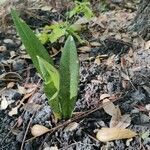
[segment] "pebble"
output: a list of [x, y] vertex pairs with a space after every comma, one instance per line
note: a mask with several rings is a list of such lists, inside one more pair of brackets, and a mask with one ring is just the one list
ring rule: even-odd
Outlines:
[[16, 48], [17, 47], [19, 46], [12, 40], [10, 39], [4, 39], [4, 41], [3, 41], [8, 50], [11, 50]]
[[141, 90], [139, 90], [135, 91], [135, 92], [131, 94], [131, 97], [136, 101], [141, 101], [145, 99], [146, 97], [147, 96], [143, 93], [142, 92]]
[[150, 144], [150, 137], [149, 137], [145, 139], [143, 143], [144, 144]]
[[4, 39], [3, 43], [4, 42], [6, 44], [14, 44], [14, 41], [10, 39]]
[[6, 46], [0, 46], [0, 52], [3, 52], [7, 50]]
[[149, 123], [150, 119], [150, 117], [144, 114], [141, 114], [141, 118], [140, 116], [141, 120], [141, 122], [142, 124], [147, 123]]
[[17, 72], [22, 73], [22, 69], [24, 69], [25, 65], [25, 60], [21, 59], [14, 61], [12, 65], [12, 67], [14, 71], [19, 71]]

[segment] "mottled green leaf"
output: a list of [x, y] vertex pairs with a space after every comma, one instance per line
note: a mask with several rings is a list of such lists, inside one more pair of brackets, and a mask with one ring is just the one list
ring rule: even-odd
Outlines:
[[72, 112], [74, 108], [77, 96], [78, 87], [79, 77], [79, 64], [76, 47], [74, 40], [72, 36], [69, 36], [65, 44], [62, 54], [60, 63], [60, 67], [59, 71], [60, 75], [60, 90], [59, 95], [62, 112], [63, 117], [65, 118], [69, 118], [72, 114]]
[[44, 81], [44, 91], [48, 99], [48, 101], [54, 113], [55, 117], [60, 119], [61, 117], [61, 110], [59, 101], [58, 97], [59, 91], [59, 87], [60, 81], [59, 72], [49, 63], [42, 58], [41, 57], [37, 57], [39, 64], [40, 69], [41, 71], [41, 75]]
[[19, 34], [24, 45], [34, 64], [34, 65], [39, 73], [41, 73], [38, 63], [37, 56], [39, 56], [44, 59], [48, 62], [52, 64], [53, 64], [53, 60], [50, 57], [47, 51], [36, 36], [35, 35], [28, 25], [21, 19], [19, 17], [16, 11], [12, 9], [11, 14], [16, 27], [17, 31]]

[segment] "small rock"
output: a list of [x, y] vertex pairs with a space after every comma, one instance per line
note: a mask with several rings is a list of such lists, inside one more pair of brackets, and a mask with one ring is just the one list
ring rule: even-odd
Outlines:
[[141, 121], [144, 125], [144, 123], [149, 123], [150, 119], [149, 116], [145, 115], [146, 114], [141, 114]]
[[143, 143], [144, 144], [150, 144], [150, 137], [149, 137], [145, 139]]
[[146, 96], [140, 89], [138, 90], [133, 93], [131, 94], [133, 95], [131, 95], [133, 99], [137, 101], [141, 101], [145, 99], [146, 97]]
[[150, 111], [150, 104], [148, 104], [144, 107], [149, 111]]
[[18, 60], [13, 62], [12, 67], [14, 71], [19, 71], [20, 75], [22, 73], [22, 69], [24, 69], [25, 65], [25, 60], [21, 59]]
[[6, 44], [14, 44], [13, 40], [9, 39], [4, 39], [3, 43], [4, 42]]
[[3, 52], [7, 50], [6, 47], [7, 46], [0, 46], [0, 52]]
[[17, 48], [16, 47], [16, 43], [14, 43], [14, 41], [10, 39], [4, 39], [4, 41], [3, 41], [5, 44], [8, 50], [11, 49]]

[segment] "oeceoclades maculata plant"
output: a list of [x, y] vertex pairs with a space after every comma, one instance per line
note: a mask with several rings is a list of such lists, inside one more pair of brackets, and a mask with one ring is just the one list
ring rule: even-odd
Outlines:
[[38, 36], [43, 45], [44, 44], [48, 42], [52, 42], [51, 43], [55, 42], [60, 38], [63, 36], [66, 36], [71, 35], [75, 38], [81, 43], [82, 43], [85, 41], [80, 38], [79, 34], [82, 29], [83, 26], [80, 24], [78, 24], [75, 22], [77, 17], [81, 14], [87, 19], [89, 19], [93, 17], [94, 15], [91, 9], [90, 8], [90, 3], [85, 1], [83, 2], [81, 2], [75, 1], [75, 5], [74, 7], [71, 11], [67, 12], [65, 18], [66, 21], [56, 22], [55, 23], [51, 25], [47, 25], [44, 27], [42, 32], [38, 34]]
[[52, 58], [49, 55], [47, 51], [39, 40], [33, 32], [25, 22], [20, 18], [15, 10], [12, 10], [11, 13], [12, 17], [18, 33], [19, 34], [28, 54], [29, 54], [33, 62], [33, 63], [44, 82], [44, 91], [48, 99], [48, 101], [54, 113], [56, 119], [66, 118], [70, 118], [72, 114], [75, 104], [77, 97], [78, 86], [79, 78], [79, 65], [76, 47], [74, 40], [72, 36], [69, 36], [66, 41], [61, 56], [59, 70], [56, 69], [53, 62]]

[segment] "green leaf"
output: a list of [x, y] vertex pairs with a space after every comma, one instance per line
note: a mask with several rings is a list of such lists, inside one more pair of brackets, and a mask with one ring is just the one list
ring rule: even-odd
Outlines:
[[89, 19], [94, 16], [93, 12], [92, 11], [89, 7], [85, 6], [83, 11], [86, 18]]
[[41, 75], [44, 81], [44, 91], [48, 99], [48, 101], [54, 113], [55, 117], [55, 118], [60, 119], [61, 119], [61, 109], [58, 97], [59, 91], [59, 87], [60, 81], [59, 72], [49, 63], [42, 58], [38, 56], [37, 57], [39, 64], [39, 66], [41, 71]]
[[37, 56], [39, 56], [44, 59], [51, 64], [53, 64], [53, 60], [50, 57], [47, 51], [36, 36], [35, 35], [33, 32], [25, 22], [21, 19], [19, 17], [16, 11], [12, 9], [11, 12], [12, 17], [16, 27], [17, 31], [18, 32], [25, 47], [32, 60], [34, 65], [39, 73], [41, 73], [39, 65], [37, 58]]
[[47, 33], [41, 33], [37, 35], [39, 36], [38, 37], [42, 44], [44, 44], [48, 42], [49, 38], [49, 34]]
[[51, 43], [55, 42], [61, 37], [66, 34], [66, 30], [67, 24], [66, 22], [59, 22], [61, 23], [56, 23], [46, 28], [52, 31], [51, 32], [49, 36], [49, 40]]
[[74, 108], [77, 96], [78, 87], [79, 77], [79, 63], [78, 59], [76, 46], [74, 40], [72, 36], [69, 36], [65, 44], [62, 54], [60, 62], [60, 67], [59, 71], [60, 75], [60, 90], [59, 95], [61, 107], [63, 118], [69, 118], [72, 114], [72, 112]]

